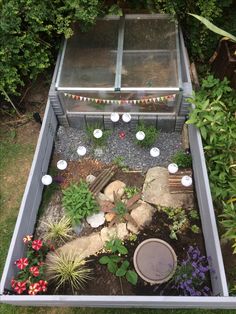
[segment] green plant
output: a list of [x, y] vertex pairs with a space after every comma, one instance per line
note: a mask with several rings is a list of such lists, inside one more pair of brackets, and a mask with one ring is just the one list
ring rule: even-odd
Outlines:
[[140, 192], [140, 189], [135, 186], [126, 186], [124, 190], [125, 194], [128, 199], [132, 198], [134, 195]]
[[71, 225], [71, 219], [66, 217], [67, 216], [63, 216], [60, 220], [56, 222], [51, 219], [50, 218], [48, 222], [43, 222], [47, 227], [47, 232], [44, 238], [45, 240], [49, 240], [53, 242], [58, 241], [56, 240], [63, 241], [70, 239], [72, 237], [70, 234], [72, 230]]
[[122, 156], [116, 156], [113, 160], [112, 162], [120, 168], [122, 168], [126, 167], [125, 162], [125, 158]]
[[91, 192], [89, 191], [88, 184], [83, 181], [80, 181], [79, 185], [73, 184], [69, 187], [63, 191], [63, 196], [62, 203], [65, 208], [66, 212], [70, 218], [71, 220], [75, 225], [80, 224], [81, 220], [94, 213], [98, 211], [98, 205]]
[[142, 147], [150, 147], [154, 144], [158, 137], [159, 133], [159, 132], [154, 126], [150, 126], [145, 124], [142, 122], [140, 122], [136, 128], [136, 132], [141, 131], [143, 131], [145, 134], [145, 138], [141, 141], [136, 139], [135, 141], [137, 145], [141, 146]]
[[123, 255], [127, 254], [128, 252], [127, 248], [123, 245], [121, 240], [117, 239], [113, 239], [113, 240], [107, 242], [105, 246], [105, 248], [113, 253], [117, 253], [121, 256], [116, 255], [106, 255], [102, 257], [99, 259], [99, 263], [103, 265], [107, 265], [108, 270], [112, 273], [118, 277], [125, 277], [127, 281], [131, 283], [132, 285], [136, 285], [138, 277], [136, 272], [130, 269], [130, 264], [128, 261], [121, 257]]
[[[92, 142], [95, 147], [101, 147], [105, 146], [109, 137], [111, 133], [112, 132], [108, 130], [104, 130], [102, 125], [98, 123], [94, 123], [96, 124], [88, 124], [86, 128], [86, 132], [88, 139]], [[93, 134], [93, 133], [95, 129], [99, 129], [103, 131], [102, 137], [98, 138], [95, 138]]]
[[197, 19], [202, 23], [210, 30], [215, 33], [221, 36], [225, 37], [229, 40], [235, 43], [236, 43], [236, 37], [229, 33], [223, 30], [212, 23], [207, 19], [201, 16], [194, 14], [189, 13], [189, 14]]
[[119, 217], [121, 220], [128, 212], [128, 211], [125, 204], [120, 200], [121, 201], [117, 201], [114, 208], [113, 209], [113, 210]]
[[197, 234], [200, 233], [200, 228], [196, 225], [195, 224], [191, 226], [191, 230], [192, 232]]
[[219, 215], [219, 216], [222, 220], [221, 219], [221, 223], [224, 227], [226, 231], [222, 236], [222, 237], [227, 239], [233, 241], [233, 245], [232, 245], [234, 255], [236, 252], [236, 204], [232, 202], [231, 202], [227, 204], [225, 203], [223, 203], [224, 207], [223, 214]]
[[23, 257], [15, 261], [15, 264], [19, 270], [17, 274], [11, 281], [11, 285], [15, 293], [22, 294], [26, 292], [30, 295], [35, 295], [39, 293], [46, 292], [47, 290], [47, 282], [45, 279], [45, 264], [44, 262], [46, 258], [47, 254], [51, 249], [48, 244], [45, 243], [40, 240], [32, 240], [33, 236], [26, 235], [23, 239], [24, 244], [27, 245], [27, 252], [26, 257]]
[[189, 211], [189, 214], [190, 218], [198, 220], [196, 219], [199, 219], [199, 215], [197, 211], [198, 210], [192, 209]]
[[180, 150], [174, 154], [171, 159], [172, 162], [177, 164], [179, 168], [190, 168], [192, 165], [192, 158], [190, 154], [182, 150]]
[[191, 111], [189, 121], [188, 119], [187, 124], [193, 124], [200, 130], [203, 140], [204, 151], [207, 165], [213, 199], [217, 204], [217, 208], [222, 207], [222, 201], [226, 201], [235, 196], [236, 190], [235, 164], [236, 156], [235, 144], [236, 136], [236, 125], [235, 120], [236, 102], [235, 93], [228, 85], [228, 80], [221, 81], [210, 75], [207, 79], [203, 80], [200, 91], [193, 96], [189, 101], [194, 104], [195, 108]]
[[55, 284], [57, 290], [62, 287], [69, 286], [72, 290], [73, 294], [76, 290], [80, 290], [83, 287], [87, 280], [91, 279], [91, 269], [86, 267], [86, 261], [82, 259], [78, 256], [76, 252], [68, 252], [59, 251], [49, 254], [47, 259], [46, 270], [47, 279]]

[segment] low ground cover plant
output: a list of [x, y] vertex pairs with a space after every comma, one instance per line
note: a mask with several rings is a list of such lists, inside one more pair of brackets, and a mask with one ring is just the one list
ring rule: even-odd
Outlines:
[[70, 233], [71, 233], [73, 229], [72, 230], [71, 223], [71, 219], [65, 216], [64, 216], [58, 221], [54, 221], [51, 219], [50, 218], [48, 222], [43, 222], [44, 226], [45, 224], [47, 228], [47, 232], [44, 238], [46, 240], [48, 240], [54, 243], [57, 241], [61, 241], [65, 242], [65, 241], [70, 239], [71, 237]]
[[75, 225], [79, 225], [83, 219], [94, 213], [98, 212], [98, 205], [92, 194], [89, 190], [87, 182], [81, 181], [80, 182], [77, 186], [77, 184], [73, 184], [63, 191], [63, 196], [62, 203], [65, 209], [67, 214], [70, 218], [73, 224]]
[[15, 265], [19, 270], [17, 274], [11, 281], [11, 285], [15, 293], [20, 294], [27, 294], [32, 295], [41, 294], [47, 291], [48, 282], [46, 281], [45, 268], [45, 263], [44, 263], [47, 253], [54, 248], [38, 239], [33, 240], [33, 236], [26, 235], [23, 239], [24, 244], [27, 246], [27, 250], [26, 257], [23, 257], [15, 261]]
[[179, 168], [191, 168], [192, 164], [192, 158], [190, 153], [188, 152], [182, 151], [184, 150], [179, 150], [179, 151], [175, 153], [176, 154], [172, 156], [171, 160], [172, 162], [177, 164]]
[[107, 265], [107, 267], [108, 271], [112, 273], [116, 276], [121, 278], [122, 277], [127, 278], [125, 279], [133, 285], [137, 284], [138, 277], [136, 272], [130, 268], [130, 264], [129, 261], [124, 258], [124, 257], [128, 252], [127, 248], [123, 245], [121, 240], [119, 239], [114, 239], [107, 242], [106, 241], [105, 249], [109, 252], [114, 254], [105, 255], [99, 259], [99, 263], [103, 265]]

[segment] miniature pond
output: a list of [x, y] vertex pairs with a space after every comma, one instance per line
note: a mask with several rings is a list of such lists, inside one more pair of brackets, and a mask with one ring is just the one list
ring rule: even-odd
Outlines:
[[[157, 130], [153, 127], [141, 124], [136, 126], [121, 121], [115, 124], [112, 130], [103, 130], [101, 138], [94, 138], [94, 130], [101, 130], [100, 125], [89, 125], [85, 131], [60, 126], [55, 141], [55, 147], [49, 170], [53, 180], [51, 184], [45, 187], [41, 206], [35, 228], [34, 239], [26, 238], [25, 243], [30, 248], [25, 267], [17, 261], [17, 265], [20, 271], [12, 283], [14, 293], [46, 294], [106, 295], [211, 295], [210, 271], [215, 272], [208, 266], [197, 203], [193, 185], [186, 187], [180, 182], [183, 176], [193, 177], [191, 166], [191, 153], [183, 148], [181, 133], [165, 133]], [[27, 270], [31, 275], [31, 286], [20, 290], [15, 282], [23, 281], [23, 276], [27, 276]], [[158, 247], [140, 254], [144, 241], [153, 241], [158, 243]], [[174, 174], [170, 174], [167, 168], [174, 161], [180, 169]], [[57, 168], [58, 160], [66, 160], [63, 171]], [[136, 138], [137, 131], [145, 133], [145, 138], [141, 141]], [[152, 148], [158, 148], [158, 154], [154, 155], [150, 153]], [[142, 273], [143, 269], [152, 269], [151, 274]], [[81, 156], [78, 147], [85, 149], [86, 153]], [[31, 252], [36, 240], [39, 248]], [[45, 285], [37, 286], [39, 280]], [[32, 284], [36, 285], [33, 291]]]

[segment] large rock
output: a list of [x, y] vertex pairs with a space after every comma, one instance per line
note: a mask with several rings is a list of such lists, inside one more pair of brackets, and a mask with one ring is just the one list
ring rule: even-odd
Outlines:
[[108, 197], [111, 202], [114, 202], [114, 197], [113, 192], [114, 192], [120, 197], [122, 197], [124, 193], [124, 190], [126, 186], [126, 184], [121, 181], [117, 180], [112, 182], [104, 189], [104, 193], [106, 197]]
[[138, 233], [139, 229], [140, 229], [145, 226], [150, 224], [151, 223], [153, 214], [155, 210], [155, 208], [147, 203], [142, 201], [140, 201], [138, 202], [139, 206], [131, 211], [131, 214], [130, 214], [132, 217], [136, 222], [139, 228], [138, 228], [135, 226], [130, 222], [128, 222], [127, 227], [127, 229], [133, 233]]
[[114, 238], [118, 238], [122, 240], [126, 238], [128, 235], [128, 231], [126, 227], [126, 223], [120, 223], [113, 227], [106, 227], [101, 230], [101, 238], [103, 243], [110, 240]]
[[66, 254], [66, 253], [70, 254], [70, 252], [76, 252], [81, 258], [85, 258], [91, 255], [93, 255], [103, 248], [103, 243], [99, 232], [95, 233], [93, 233], [88, 236], [81, 237], [68, 243], [64, 245], [57, 250], [62, 251]]
[[160, 167], [155, 167], [149, 169], [146, 176], [143, 188], [143, 199], [144, 201], [158, 206], [178, 208], [179, 207], [189, 208], [193, 208], [194, 204], [194, 198], [192, 193], [188, 194], [181, 193], [175, 194], [171, 194], [169, 191], [169, 184], [168, 182], [169, 174], [167, 169]]

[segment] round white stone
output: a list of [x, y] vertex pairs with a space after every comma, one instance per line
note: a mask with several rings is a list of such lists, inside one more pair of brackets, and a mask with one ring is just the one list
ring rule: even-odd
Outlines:
[[95, 214], [92, 215], [86, 218], [87, 222], [91, 225], [92, 228], [96, 228], [103, 224], [104, 224], [105, 220], [105, 213], [101, 211], [99, 213]]
[[59, 160], [57, 163], [57, 168], [60, 170], [65, 170], [67, 167], [67, 162], [64, 160]]
[[52, 182], [53, 181], [51, 176], [49, 175], [44, 175], [41, 180], [41, 182], [45, 185], [50, 185]]
[[136, 134], [136, 136], [137, 140], [141, 141], [144, 140], [145, 136], [145, 133], [142, 131], [138, 131]]
[[157, 147], [153, 147], [152, 149], [151, 147], [150, 154], [152, 157], [158, 157], [160, 155], [160, 151]]
[[131, 115], [128, 113], [124, 113], [122, 116], [122, 120], [127, 123], [130, 122], [131, 118]]
[[79, 146], [77, 150], [78, 155], [80, 156], [84, 156], [86, 153], [86, 148], [83, 146]]
[[177, 164], [173, 163], [172, 163], [168, 165], [168, 169], [169, 173], [174, 174], [178, 171], [178, 167]]
[[118, 122], [120, 117], [119, 118], [119, 114], [114, 112], [113, 114], [112, 112], [110, 118], [112, 122]]
[[103, 133], [101, 129], [95, 129], [93, 132], [93, 136], [98, 139], [102, 137]]
[[191, 177], [186, 175], [187, 176], [183, 176], [181, 180], [182, 185], [186, 187], [188, 187], [192, 185], [192, 178]]

